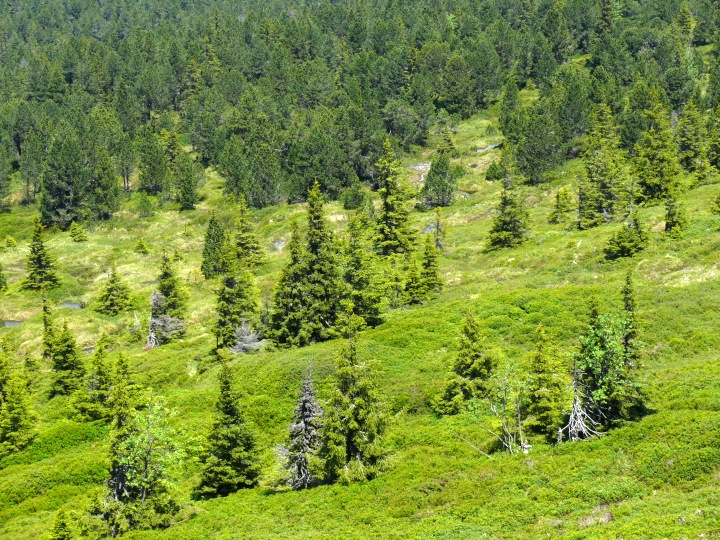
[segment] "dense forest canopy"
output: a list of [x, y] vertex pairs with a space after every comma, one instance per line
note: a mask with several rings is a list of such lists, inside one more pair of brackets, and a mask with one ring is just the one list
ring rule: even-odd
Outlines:
[[[0, 82], [0, 181], [6, 190], [12, 171], [20, 171], [28, 202], [40, 197], [44, 223], [66, 226], [73, 220], [108, 217], [117, 206], [110, 166], [128, 182], [136, 167], [141, 169], [139, 188], [166, 198], [178, 197], [180, 180], [158, 151], [161, 146], [171, 155], [175, 132], [187, 133], [203, 164], [214, 165], [226, 176], [228, 193], [243, 194], [253, 207], [304, 199], [314, 180], [331, 199], [360, 180], [372, 182], [382, 143], [388, 132], [400, 149], [423, 143], [431, 129], [451, 122], [450, 117], [467, 117], [497, 100], [511, 76], [521, 88], [530, 82], [541, 89], [543, 98], [520, 129], [528, 140], [517, 156], [523, 173], [535, 182], [554, 164], [575, 152], [577, 139], [585, 133], [591, 104], [606, 101], [620, 118], [628, 147], [637, 136], [637, 113], [631, 90], [642, 84], [661, 89], [663, 101], [675, 111], [700, 91], [703, 74], [712, 69], [712, 81], [720, 80], [714, 60], [709, 66], [690, 45], [713, 43], [719, 15], [711, 0], [693, 0], [686, 14], [680, 0], [617, 2], [497, 0], [479, 1], [374, 2], [219, 2], [11, 2], [1, 9]], [[586, 70], [563, 65], [570, 57], [589, 54]], [[711, 84], [705, 105], [713, 109], [720, 97]], [[541, 160], [528, 155], [537, 151], [546, 154]]]

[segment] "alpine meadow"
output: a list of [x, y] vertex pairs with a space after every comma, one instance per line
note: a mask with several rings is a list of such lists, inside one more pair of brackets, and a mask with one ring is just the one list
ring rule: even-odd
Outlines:
[[720, 534], [720, 0], [144, 0], [0, 0], [0, 540], [464, 539], [711, 539]]

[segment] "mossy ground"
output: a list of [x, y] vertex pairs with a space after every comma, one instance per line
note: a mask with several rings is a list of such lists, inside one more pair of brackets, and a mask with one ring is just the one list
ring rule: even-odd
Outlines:
[[[690, 227], [678, 240], [662, 235], [663, 207], [643, 207], [638, 214], [652, 232], [649, 248], [635, 257], [608, 264], [602, 257], [603, 246], [619, 224], [609, 224], [586, 232], [548, 222], [557, 188], [573, 185], [579, 162], [570, 162], [553, 173], [549, 183], [521, 189], [531, 216], [531, 237], [524, 246], [510, 250], [487, 251], [486, 240], [501, 186], [484, 180], [485, 169], [499, 151], [482, 149], [499, 138], [486, 132], [489, 124], [497, 125], [496, 110], [460, 123], [453, 139], [466, 172], [456, 204], [442, 212], [449, 227], [440, 268], [447, 284], [443, 293], [422, 306], [387, 312], [384, 324], [360, 335], [359, 356], [376, 364], [379, 384], [393, 417], [387, 437], [390, 469], [373, 481], [349, 486], [323, 486], [303, 492], [275, 492], [267, 486], [276, 474], [274, 447], [284, 438], [300, 382], [310, 364], [322, 397], [340, 343], [333, 341], [304, 348], [237, 357], [232, 364], [243, 393], [243, 404], [263, 449], [265, 486], [209, 502], [189, 502], [178, 523], [168, 530], [129, 534], [128, 538], [445, 538], [695, 538], [719, 534], [720, 389], [718, 344], [720, 273], [717, 263], [720, 219], [710, 213], [710, 203], [720, 191], [719, 185], [703, 185], [687, 193]], [[204, 436], [216, 395], [216, 368], [207, 362], [214, 340], [210, 332], [214, 306], [213, 282], [204, 282], [199, 271], [204, 231], [212, 209], [232, 214], [233, 206], [222, 194], [222, 179], [211, 169], [202, 188], [203, 200], [194, 211], [180, 213], [168, 205], [146, 219], [137, 216], [133, 199], [111, 222], [88, 226], [89, 242], [73, 244], [68, 232], [49, 232], [46, 245], [58, 261], [64, 286], [49, 294], [53, 303], [87, 301], [87, 309], [55, 308], [56, 318], [68, 322], [83, 348], [91, 348], [103, 332], [113, 334], [143, 383], [164, 396], [178, 412], [176, 420], [189, 435]], [[568, 369], [585, 321], [589, 296], [599, 294], [605, 309], [619, 309], [621, 283], [628, 269], [634, 269], [644, 352], [639, 373], [652, 413], [597, 440], [552, 446], [535, 439], [531, 453], [517, 458], [495, 452], [490, 460], [467, 443], [486, 449], [493, 443], [474, 416], [436, 417], [427, 404], [440, 389], [458, 344], [458, 334], [465, 309], [475, 311], [491, 343], [503, 349], [506, 357], [522, 365], [532, 349], [536, 325], [543, 324], [568, 356]], [[0, 538], [47, 538], [55, 511], [62, 506], [73, 514], [99, 492], [106, 468], [107, 428], [70, 421], [67, 398], [46, 399], [50, 367], [42, 364], [34, 395], [41, 420], [37, 441], [23, 453], [0, 460]], [[133, 335], [134, 314], [105, 317], [91, 310], [112, 260], [134, 291], [141, 328], [145, 327], [162, 249], [177, 250], [182, 259], [178, 264], [192, 296], [188, 332], [185, 341], [144, 352], [142, 334]], [[11, 234], [19, 245], [0, 254], [11, 290], [0, 298], [0, 319], [24, 321], [20, 327], [0, 329], [0, 336], [16, 347], [19, 362], [38, 355], [41, 339], [41, 295], [19, 290], [35, 209], [18, 206], [0, 217], [0, 238]], [[254, 212], [253, 218], [268, 254], [256, 280], [261, 292], [269, 295], [286, 259], [291, 222], [304, 217], [305, 205], [283, 205]], [[192, 461], [179, 478], [180, 499], [186, 501], [197, 478], [198, 464]], [[403, 160], [405, 166], [430, 162], [435, 139], [423, 148]], [[329, 203], [326, 211], [333, 226], [342, 231], [347, 218], [339, 203]], [[412, 212], [413, 226], [420, 232], [434, 219], [434, 212]], [[151, 247], [147, 256], [133, 252], [139, 237]], [[420, 173], [407, 171], [410, 187]]]

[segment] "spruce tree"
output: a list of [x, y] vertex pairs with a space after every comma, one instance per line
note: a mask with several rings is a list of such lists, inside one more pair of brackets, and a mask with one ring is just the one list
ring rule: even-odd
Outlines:
[[215, 408], [214, 420], [207, 441], [207, 449], [203, 457], [204, 464], [200, 483], [196, 490], [197, 497], [210, 498], [229, 495], [241, 489], [256, 486], [260, 471], [255, 438], [245, 422], [239, 404], [239, 396], [233, 385], [231, 369], [224, 362], [220, 368], [219, 377], [220, 393]]
[[29, 445], [35, 436], [35, 429], [37, 418], [32, 406], [26, 379], [21, 373], [16, 372], [11, 375], [4, 388], [5, 398], [0, 407], [0, 456], [2, 456], [21, 451]]
[[696, 104], [692, 99], [685, 107], [677, 123], [675, 135], [678, 150], [679, 162], [685, 171], [696, 173], [698, 181], [705, 181], [709, 172], [708, 143], [708, 135], [706, 122]]
[[112, 316], [131, 308], [130, 288], [120, 276], [117, 271], [115, 264], [112, 264], [108, 277], [107, 284], [99, 296], [95, 310], [100, 313]]
[[328, 339], [333, 335], [333, 329], [340, 311], [340, 301], [344, 295], [344, 287], [337, 262], [333, 236], [324, 218], [322, 197], [319, 184], [315, 183], [308, 196], [308, 220], [307, 249], [298, 252], [297, 245], [291, 246], [291, 260], [277, 288], [275, 300], [276, 309], [273, 318], [273, 323], [276, 339], [279, 343], [301, 345]]
[[623, 337], [623, 346], [626, 357], [631, 363], [636, 359], [637, 353], [637, 343], [636, 343], [638, 331], [636, 318], [637, 304], [632, 276], [632, 272], [628, 271], [622, 291], [623, 303], [625, 318], [625, 327]]
[[645, 249], [648, 241], [647, 234], [643, 226], [634, 213], [628, 216], [626, 221], [623, 225], [610, 239], [604, 250], [605, 258], [612, 260], [623, 257], [631, 257], [637, 253]]
[[542, 326], [539, 326], [536, 331], [536, 350], [530, 360], [530, 381], [528, 392], [530, 401], [526, 413], [533, 418], [529, 427], [538, 433], [544, 434], [548, 440], [553, 440], [557, 437], [558, 431], [562, 426], [563, 414], [567, 405], [567, 392], [568, 382], [562, 374], [565, 372], [559, 351], [550, 342]]
[[148, 126], [141, 136], [138, 143], [138, 148], [140, 157], [139, 190], [149, 194], [157, 195], [163, 193], [170, 184], [171, 176], [170, 164], [162, 144], [158, 135], [154, 134]]
[[253, 268], [262, 263], [265, 259], [265, 255], [259, 239], [255, 233], [250, 218], [250, 210], [247, 205], [243, 196], [240, 194], [238, 202], [238, 218], [236, 222], [235, 233], [235, 239], [236, 255], [242, 266]]
[[[708, 160], [710, 165], [715, 168], [716, 172], [720, 170], [720, 102], [711, 115], [711, 120], [709, 133], [708, 154]], [[718, 92], [720, 92], [720, 86], [718, 86]], [[720, 66], [720, 59], [718, 59], [718, 63]]]
[[411, 234], [408, 228], [408, 213], [405, 207], [404, 198], [399, 182], [400, 167], [388, 138], [383, 145], [383, 154], [376, 164], [377, 178], [380, 188], [379, 193], [381, 197], [381, 209], [376, 228], [376, 236], [375, 241], [376, 247], [382, 255], [388, 255], [394, 253], [405, 253], [411, 251]]
[[43, 303], [42, 307], [43, 313], [43, 333], [42, 354], [44, 359], [52, 359], [54, 347], [56, 339], [56, 330], [53, 319], [51, 306], [43, 295]]
[[665, 231], [670, 236], [677, 238], [687, 225], [687, 213], [676, 189], [669, 189], [665, 196]]
[[7, 291], [8, 287], [7, 279], [1, 264], [0, 266], [0, 292], [4, 292]]
[[529, 215], [527, 210], [517, 194], [514, 190], [510, 177], [506, 177], [504, 181], [504, 186], [501, 195], [500, 202], [497, 209], [497, 213], [494, 218], [489, 238], [489, 244], [491, 248], [508, 248], [517, 246], [526, 241], [528, 232], [528, 223]]
[[425, 205], [431, 207], [446, 207], [451, 205], [453, 201], [455, 191], [457, 187], [457, 179], [450, 168], [449, 155], [445, 152], [440, 152], [432, 162], [420, 194]]
[[382, 297], [378, 284], [378, 277], [374, 267], [373, 253], [367, 238], [367, 220], [360, 214], [355, 214], [350, 217], [348, 227], [348, 236], [345, 253], [345, 263], [343, 269], [343, 278], [349, 289], [349, 297], [353, 307], [352, 313], [362, 319], [369, 326], [375, 327], [382, 322], [381, 313], [381, 305]]
[[484, 397], [489, 388], [489, 381], [499, 362], [499, 353], [495, 350], [488, 348], [479, 324], [473, 314], [467, 311], [461, 332], [460, 343], [460, 348], [453, 364], [452, 371], [446, 383], [444, 391], [437, 401], [435, 407], [441, 414], [456, 414], [461, 411], [467, 401], [474, 398]]
[[72, 222], [69, 232], [71, 238], [73, 242], [86, 242], [88, 239], [87, 233], [83, 227], [77, 222]]
[[85, 375], [85, 369], [74, 336], [65, 323], [60, 331], [55, 335], [51, 350], [52, 366], [54, 375], [51, 390], [51, 396], [64, 395], [69, 395], [76, 391], [81, 385]]
[[198, 201], [198, 194], [197, 190], [199, 177], [198, 165], [187, 152], [180, 150], [173, 163], [173, 169], [175, 180], [177, 184], [178, 200], [181, 210], [193, 210]]
[[48, 253], [43, 242], [42, 235], [43, 228], [39, 218], [35, 218], [33, 234], [30, 246], [30, 252], [27, 259], [26, 266], [28, 274], [23, 282], [22, 288], [32, 290], [42, 290], [55, 288], [60, 285], [60, 281], [56, 271], [55, 264]]
[[423, 255], [422, 267], [420, 273], [420, 278], [424, 288], [428, 295], [440, 292], [443, 286], [439, 271], [439, 254], [435, 245], [435, 241], [431, 235], [427, 235]]
[[680, 174], [680, 170], [675, 143], [671, 128], [670, 117], [663, 105], [658, 91], [654, 89], [651, 93], [652, 99], [652, 107], [644, 114], [650, 127], [642, 135], [635, 147], [635, 153], [634, 168], [645, 197], [652, 200], [660, 198], [666, 194], [668, 189], [676, 187]]
[[148, 254], [149, 252], [149, 248], [147, 244], [144, 240], [145, 239], [140, 238], [137, 242], [134, 248], [134, 251], [139, 254], [144, 255]]
[[69, 520], [65, 511], [62, 507], [57, 513], [54, 519], [53, 526], [50, 532], [50, 540], [74, 540], [74, 536], [70, 528]]
[[427, 290], [419, 272], [415, 256], [411, 255], [409, 258], [407, 276], [405, 281], [403, 293], [404, 303], [412, 305], [416, 304], [420, 304], [427, 300], [428, 296], [428, 290]]
[[12, 373], [12, 367], [10, 357], [4, 350], [0, 349], [0, 405], [4, 402], [7, 397], [7, 385]]
[[501, 130], [507, 141], [512, 144], [517, 144], [520, 138], [521, 106], [519, 95], [519, 90], [515, 76], [511, 75], [507, 82], [501, 104], [500, 117], [499, 121]]
[[107, 361], [107, 351], [102, 339], [97, 345], [90, 362], [89, 368], [83, 385], [74, 396], [74, 408], [79, 419], [93, 421], [99, 420], [108, 421], [112, 418], [112, 409], [110, 403], [110, 398], [113, 381], [113, 375]]
[[213, 213], [210, 218], [206, 232], [203, 253], [203, 258], [201, 266], [201, 271], [207, 280], [221, 272], [220, 261], [221, 248], [225, 240], [226, 233], [225, 228], [217, 214]]
[[274, 338], [279, 343], [292, 344], [305, 338], [301, 333], [303, 326], [303, 311], [301, 307], [304, 300], [300, 285], [305, 273], [305, 251], [297, 223], [293, 221], [291, 237], [289, 244], [290, 259], [284, 268], [275, 290], [271, 320]]
[[571, 190], [567, 188], [563, 187], [556, 192], [554, 208], [550, 218], [550, 223], [559, 224], [566, 222], [568, 219], [568, 214], [572, 211], [575, 206], [575, 199]]
[[620, 139], [614, 124], [610, 107], [603, 103], [592, 113], [584, 157], [586, 176], [580, 184], [580, 228], [585, 229], [614, 219], [620, 211], [621, 195], [627, 191], [627, 175], [625, 169], [625, 161], [620, 146]]
[[158, 291], [164, 298], [163, 314], [173, 318], [184, 320], [187, 316], [189, 293], [178, 277], [167, 252], [163, 252], [161, 271], [158, 281]]
[[285, 467], [289, 475], [288, 483], [294, 490], [307, 489], [317, 482], [312, 461], [317, 455], [321, 445], [321, 432], [324, 412], [316, 397], [310, 378], [305, 376], [294, 413], [292, 422], [289, 427], [289, 433], [287, 442], [281, 451], [286, 460]]
[[325, 408], [325, 418], [321, 456], [324, 460], [325, 480], [348, 482], [373, 478], [381, 470], [383, 457], [382, 438], [386, 425], [386, 417], [368, 363], [362, 364], [358, 361], [355, 339], [351, 337], [338, 355], [332, 393]]
[[254, 286], [252, 276], [246, 268], [240, 266], [235, 259], [235, 252], [231, 244], [227, 242], [226, 250], [230, 249], [230, 253], [225, 257], [233, 259], [225, 270], [218, 293], [217, 302], [217, 317], [214, 329], [217, 347], [229, 348], [234, 346], [237, 341], [236, 330], [241, 327], [244, 321], [253, 322], [257, 315], [258, 307], [257, 293]]

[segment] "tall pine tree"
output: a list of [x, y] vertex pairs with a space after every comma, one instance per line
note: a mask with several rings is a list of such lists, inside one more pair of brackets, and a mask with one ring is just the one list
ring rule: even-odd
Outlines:
[[441, 414], [456, 414], [461, 411], [468, 400], [475, 398], [483, 397], [489, 389], [489, 382], [499, 362], [499, 352], [488, 347], [479, 324], [473, 314], [467, 311], [462, 328], [460, 339], [460, 347], [454, 362], [443, 393], [438, 398], [435, 407]]
[[245, 422], [240, 407], [238, 394], [234, 387], [230, 368], [224, 362], [220, 368], [219, 376], [220, 394], [216, 404], [214, 418], [207, 442], [207, 448], [203, 458], [204, 464], [200, 483], [195, 492], [199, 497], [206, 498], [229, 495], [241, 489], [256, 486], [260, 471], [255, 438]]
[[323, 429], [323, 444], [321, 455], [324, 459], [326, 481], [338, 481], [349, 482], [373, 478], [381, 470], [384, 452], [381, 444], [387, 421], [369, 366], [358, 361], [355, 341], [352, 337], [343, 348], [338, 357], [332, 394], [325, 408], [325, 423]]
[[383, 146], [383, 153], [376, 165], [377, 177], [382, 204], [380, 214], [377, 222], [375, 243], [379, 252], [384, 255], [395, 253], [406, 253], [412, 249], [411, 234], [408, 227], [408, 213], [405, 207], [404, 197], [399, 182], [400, 167], [393, 150], [389, 139], [386, 139]]
[[584, 160], [586, 175], [580, 184], [579, 211], [581, 229], [586, 229], [611, 220], [621, 211], [620, 205], [622, 196], [627, 190], [627, 176], [624, 157], [620, 147], [620, 139], [614, 124], [610, 107], [603, 103], [591, 115], [591, 126], [587, 138]]
[[439, 270], [439, 254], [432, 235], [427, 235], [423, 254], [422, 267], [420, 272], [420, 276], [423, 286], [429, 295], [440, 292], [443, 285]]
[[83, 385], [74, 396], [74, 408], [79, 418], [83, 420], [95, 421], [99, 420], [110, 421], [112, 417], [112, 410], [110, 402], [110, 398], [113, 381], [113, 375], [107, 361], [107, 349], [102, 339], [97, 345], [90, 362], [89, 368]]
[[367, 236], [367, 220], [363, 218], [362, 214], [355, 214], [350, 217], [348, 227], [348, 236], [345, 253], [345, 259], [343, 269], [343, 278], [349, 289], [349, 298], [353, 305], [352, 313], [362, 318], [365, 323], [370, 326], [375, 326], [381, 323], [380, 306], [382, 297], [378, 284], [378, 277], [374, 268], [373, 254]]
[[213, 213], [210, 218], [206, 232], [203, 253], [203, 259], [201, 265], [201, 271], [207, 280], [221, 272], [220, 259], [221, 251], [226, 235], [226, 231], [218, 215]]
[[634, 167], [644, 196], [649, 199], [659, 199], [667, 193], [668, 189], [675, 188], [679, 179], [680, 167], [677, 156], [677, 151], [671, 127], [670, 117], [663, 105], [658, 90], [651, 91], [652, 99], [652, 106], [645, 114], [649, 127], [642, 135], [635, 147], [635, 158]]
[[37, 418], [31, 403], [27, 381], [21, 373], [15, 372], [10, 377], [4, 387], [5, 398], [0, 406], [0, 456], [4, 456], [24, 449], [31, 443], [35, 435], [35, 429]]
[[236, 346], [237, 339], [236, 330], [241, 327], [244, 321], [253, 324], [258, 310], [258, 304], [257, 293], [254, 286], [252, 276], [248, 270], [240, 265], [235, 258], [234, 246], [230, 242], [226, 242], [225, 251], [231, 252], [223, 255], [223, 259], [228, 260], [217, 298], [217, 317], [214, 329], [217, 346], [226, 348]]
[[28, 274], [23, 282], [22, 287], [25, 289], [36, 290], [40, 290], [56, 288], [60, 285], [60, 280], [57, 274], [55, 264], [45, 248], [42, 237], [43, 228], [40, 219], [36, 218], [34, 225], [33, 235], [30, 246], [30, 252], [27, 258], [26, 267]]
[[235, 239], [236, 255], [242, 266], [249, 268], [253, 268], [262, 263], [265, 257], [264, 252], [259, 239], [255, 233], [254, 228], [250, 219], [250, 210], [247, 205], [243, 196], [240, 194], [238, 202], [238, 216], [235, 229]]
[[489, 238], [489, 244], [491, 248], [508, 248], [517, 246], [525, 242], [527, 238], [529, 213], [515, 191], [510, 177], [506, 177], [499, 204], [493, 222]]
[[51, 396], [62, 395], [69, 395], [78, 390], [82, 383], [85, 375], [85, 368], [74, 336], [65, 323], [60, 331], [56, 333], [53, 342], [51, 351], [52, 367], [54, 375], [51, 390]]

